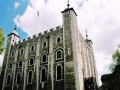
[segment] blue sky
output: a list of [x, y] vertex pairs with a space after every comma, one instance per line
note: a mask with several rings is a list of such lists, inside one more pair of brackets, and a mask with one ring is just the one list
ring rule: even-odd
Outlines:
[[[1, 23], [0, 21], [0, 27], [3, 28], [5, 35], [8, 35], [12, 30], [13, 32], [15, 24], [13, 20], [13, 17], [14, 19], [17, 14], [22, 15], [25, 11], [26, 8], [28, 4], [28, 1], [26, 0], [27, 1], [17, 0], [1, 0], [0, 3], [0, 19]], [[17, 28], [17, 32], [18, 32], [21, 38], [19, 39], [23, 39], [27, 37], [29, 35], [27, 33], [23, 32], [24, 31], [20, 29], [22, 28]], [[20, 3], [20, 5], [18, 5], [15, 9], [15, 2]]]
[[[70, 6], [74, 8], [77, 14], [78, 28], [83, 37], [85, 37], [85, 31], [87, 28], [89, 37], [93, 42], [93, 45], [95, 57], [97, 68], [99, 80], [100, 81], [101, 74], [110, 73], [108, 67], [112, 60], [112, 57], [111, 57], [113, 53], [116, 49], [117, 48], [117, 44], [119, 44], [120, 40], [120, 4], [119, 6], [120, 0], [70, 0]], [[66, 0], [20, 0], [1, 0], [0, 3], [0, 25], [4, 30], [5, 35], [8, 35], [14, 28], [15, 23], [16, 21], [18, 26], [17, 31], [18, 33], [21, 38], [19, 39], [21, 40], [28, 37], [41, 32], [48, 30], [57, 26], [62, 25], [62, 16], [61, 11], [63, 11], [66, 7]], [[0, 67], [2, 64], [3, 55], [0, 55]], [[39, 17], [37, 17], [37, 11], [39, 11]], [[37, 19], [37, 26], [36, 23], [36, 17]], [[36, 27], [36, 32], [35, 29], [35, 25]]]

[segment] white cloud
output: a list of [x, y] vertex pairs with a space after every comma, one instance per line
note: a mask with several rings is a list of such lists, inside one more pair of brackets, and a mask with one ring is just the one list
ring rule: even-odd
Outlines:
[[[114, 50], [115, 50], [120, 39], [119, 35], [120, 31], [120, 21], [119, 16], [120, 18], [120, 13], [119, 8], [120, 10], [120, 4], [119, 6], [120, 1], [118, 0], [114, 1], [116, 0], [71, 0], [70, 3], [72, 7], [74, 7], [75, 10], [78, 15], [77, 17], [79, 29], [83, 36], [85, 36], [85, 29], [89, 30], [88, 31], [89, 37], [93, 42], [93, 46], [96, 60], [98, 73], [100, 78], [101, 75], [105, 73], [109, 73], [108, 66], [111, 62], [112, 60], [111, 56]], [[47, 5], [44, 1], [45, 0], [30, 0], [29, 4], [26, 9], [22, 16], [17, 15], [14, 21], [16, 20], [18, 23], [20, 28], [30, 36], [36, 33], [40, 32], [53, 28], [59, 25], [62, 25], [62, 16], [61, 11], [65, 9], [66, 8], [66, 4], [65, 0], [48, 0], [48, 1]], [[36, 17], [37, 19], [37, 27], [37, 29], [35, 33], [35, 31]], [[37, 11], [39, 11], [39, 15], [38, 19], [37, 16]]]
[[21, 3], [15, 2], [14, 5], [14, 9], [17, 9]]

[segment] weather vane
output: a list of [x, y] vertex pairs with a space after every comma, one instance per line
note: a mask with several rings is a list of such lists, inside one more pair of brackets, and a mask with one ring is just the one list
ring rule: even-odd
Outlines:
[[86, 31], [86, 36], [87, 34], [87, 29]]
[[86, 39], [88, 39], [87, 31], [89, 30], [86, 30]]
[[16, 32], [17, 23], [15, 23], [15, 27], [14, 29]]
[[67, 0], [68, 5], [67, 3], [68, 9], [70, 5], [69, 3], [69, 0]]

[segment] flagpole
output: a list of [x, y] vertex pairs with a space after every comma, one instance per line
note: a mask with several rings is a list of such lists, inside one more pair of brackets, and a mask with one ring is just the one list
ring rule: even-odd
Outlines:
[[35, 34], [36, 36], [36, 32], [37, 22], [37, 18], [36, 16], [36, 21], [35, 30]]
[[37, 21], [39, 14], [38, 10], [37, 13], [36, 21], [35, 30], [35, 35], [36, 35], [37, 23]]

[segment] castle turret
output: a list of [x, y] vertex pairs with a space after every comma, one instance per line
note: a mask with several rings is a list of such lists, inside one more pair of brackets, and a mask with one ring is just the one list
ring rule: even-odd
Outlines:
[[[85, 77], [92, 77], [93, 73], [94, 74], [97, 74], [93, 72], [95, 72], [95, 70], [93, 70], [93, 66], [95, 66], [94, 64], [90, 64], [94, 61], [94, 57], [92, 57], [93, 52], [92, 51], [92, 41], [88, 39], [88, 35], [86, 33], [86, 37], [85, 41], [81, 34], [79, 30], [78, 31], [77, 20], [77, 15], [74, 9], [69, 7], [71, 6], [70, 5], [68, 1], [67, 7], [68, 6], [63, 12], [62, 10], [63, 24], [63, 30], [64, 46], [64, 51], [65, 49], [64, 57], [65, 55], [64, 60], [65, 60], [64, 63], [64, 68], [65, 66], [64, 70], [65, 80], [64, 79], [65, 86], [65, 90], [69, 89], [70, 90], [84, 90], [84, 81]], [[85, 52], [91, 52], [91, 54], [87, 53]]]
[[83, 61], [79, 58], [82, 56], [78, 55], [77, 44], [77, 40], [78, 36], [76, 35], [80, 34], [78, 32], [77, 19], [77, 15], [74, 9], [70, 7], [69, 1], [67, 5], [68, 6], [63, 12], [62, 10], [63, 24], [63, 32], [64, 44], [65, 56], [66, 56], [64, 60], [65, 60], [64, 63], [65, 69], [64, 67], [65, 79], [65, 90], [83, 90], [84, 86], [83, 76], [82, 71], [82, 65], [81, 61]]
[[2, 66], [2, 72], [1, 73], [2, 83], [3, 81], [2, 85], [2, 90], [4, 90], [5, 85], [5, 81], [2, 80], [4, 79], [5, 80], [6, 77], [7, 79], [6, 75], [8, 66], [9, 57], [11, 56], [10, 50], [11, 52], [11, 46], [18, 42], [18, 41], [20, 37], [19, 37], [17, 32], [16, 31], [16, 27], [18, 26], [15, 25], [14, 31], [11, 32], [8, 36], [7, 45], [6, 46], [4, 58]]
[[16, 26], [17, 28], [16, 24], [15, 27], [13, 31], [8, 35], [8, 42], [10, 42], [10, 45], [13, 45], [18, 42], [20, 37], [19, 37], [17, 32], [16, 31]]
[[86, 39], [85, 40], [87, 44], [88, 44], [91, 49], [90, 55], [92, 59], [91, 60], [92, 64], [93, 64], [91, 68], [92, 74], [92, 75], [96, 80], [97, 85], [99, 85], [98, 78], [97, 70], [96, 65], [96, 63], [94, 57], [94, 53], [92, 44], [93, 44], [92, 40], [88, 38], [87, 29], [86, 31]]
[[92, 40], [90, 39], [88, 39], [87, 29], [86, 31], [86, 39], [85, 40], [90, 47], [92, 48]]

